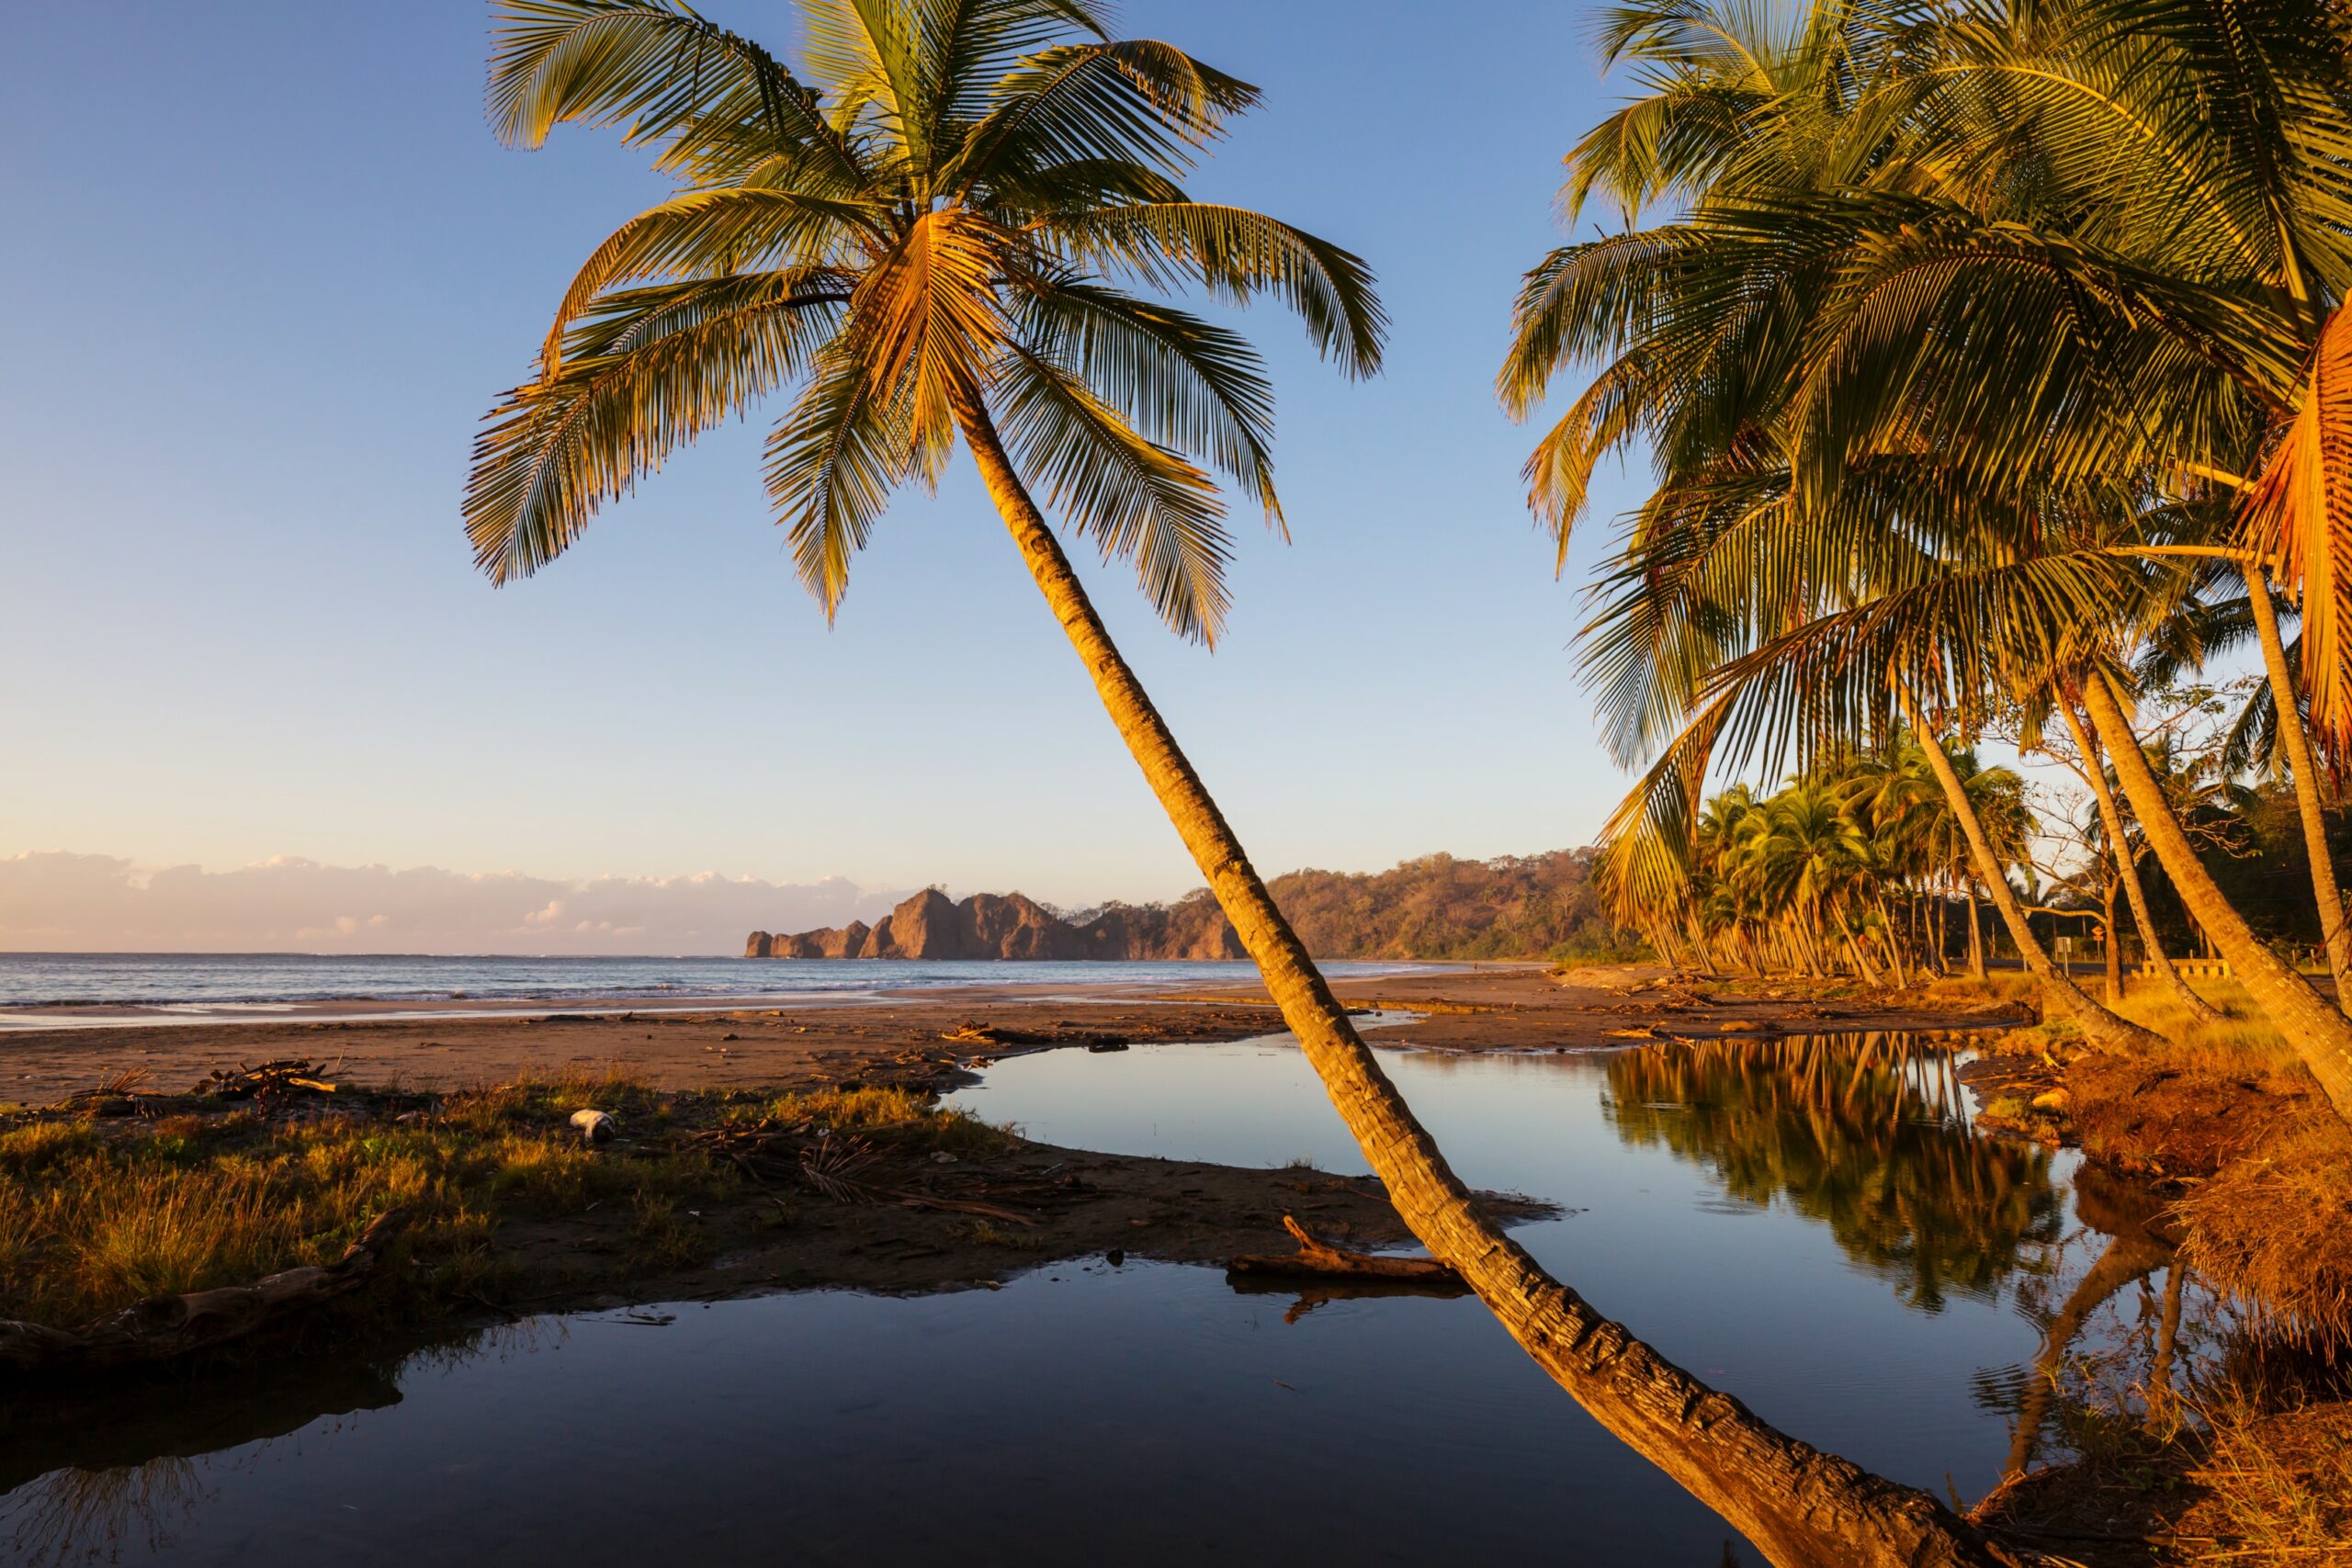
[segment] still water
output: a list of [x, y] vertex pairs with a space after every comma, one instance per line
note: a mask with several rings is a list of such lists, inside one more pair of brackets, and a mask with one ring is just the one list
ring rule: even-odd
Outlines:
[[[432, 1004], [439, 1016], [468, 1016], [467, 1003], [494, 1004], [501, 1012], [614, 1005], [649, 1010], [723, 1001], [888, 999], [896, 992], [1018, 986], [1027, 987], [1133, 986], [1164, 988], [1255, 983], [1258, 972], [1248, 962], [747, 960], [730, 957], [541, 957], [537, 956], [271, 953], [0, 953], [0, 1029], [70, 1027], [107, 1022], [198, 1022], [298, 1012], [306, 1017], [380, 1017], [379, 1005]], [[1446, 964], [1358, 961], [1325, 964], [1335, 979], [1446, 969]]]
[[[1539, 1562], [1601, 1565], [1757, 1563], [1753, 1549], [1584, 1416], [1472, 1300], [1340, 1299], [1286, 1321], [1286, 1296], [1236, 1294], [1217, 1270], [1088, 1258], [1051, 1265], [998, 1289], [902, 1300], [824, 1292], [661, 1309], [543, 1318], [401, 1361], [301, 1368], [240, 1380], [236, 1395], [191, 1387], [162, 1412], [0, 1410], [0, 1556], [20, 1561], [200, 1563], [1274, 1562]], [[1974, 1135], [1942, 1048], [1885, 1038], [1706, 1052], [1470, 1057], [1384, 1052], [1384, 1062], [1468, 1181], [1547, 1199], [1563, 1212], [1516, 1233], [1544, 1263], [1668, 1356], [1791, 1432], [1904, 1481], [1973, 1498], [1998, 1476], [2043, 1315], [2101, 1243], [2076, 1217], [2071, 1158]], [[1363, 1168], [1300, 1055], [1284, 1041], [1030, 1055], [1001, 1062], [958, 1102], [1062, 1145], [1237, 1163]]]

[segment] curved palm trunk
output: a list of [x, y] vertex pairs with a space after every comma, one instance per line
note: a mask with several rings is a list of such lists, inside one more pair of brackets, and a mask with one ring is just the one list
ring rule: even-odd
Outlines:
[[1972, 878], [1964, 883], [1968, 921], [1967, 938], [1968, 956], [1972, 976], [1980, 983], [1988, 980], [1988, 970], [1984, 946], [1981, 917], [1974, 882]]
[[1968, 840], [1980, 878], [2028, 968], [2037, 976], [2052, 1007], [2076, 1021], [2091, 1040], [2112, 1045], [2146, 1047], [2164, 1044], [2162, 1038], [2112, 1012], [2093, 999], [2053, 964], [2025, 919], [1957, 773], [1939, 740], [1928, 725], [1907, 688], [1900, 693], [1906, 717], [1924, 742], [1922, 748]]
[[1880, 919], [1884, 948], [1894, 975], [1896, 989], [1907, 988], [1909, 982], [1908, 969], [1905, 960], [1903, 935], [1888, 910], [1883, 893], [1873, 887], [1871, 896]]
[[2109, 877], [2103, 889], [2102, 922], [2106, 984], [2105, 1001], [2111, 1009], [2123, 1000], [2124, 982], [2117, 921], [2118, 878]]
[[2319, 771], [2299, 709], [2274, 604], [2261, 568], [2250, 565], [2243, 572], [2274, 700], [2278, 743], [2287, 749], [2324, 940], [2339, 1010], [2352, 1006], [2352, 925], [2348, 925], [2327, 842], [2320, 796]]
[[2224, 897], [2198, 858], [2143, 751], [2107, 676], [2099, 671], [2083, 683], [2088, 716], [2115, 764], [2118, 776], [2148, 840], [2197, 923], [2229, 963], [2259, 1008], [2313, 1073], [2339, 1116], [2352, 1122], [2352, 1021], [2263, 942]]
[[2147, 955], [2147, 962], [2174, 998], [2198, 1018], [2217, 1022], [2224, 1016], [2191, 988], [2172, 964], [2159, 941], [2144, 887], [2126, 839], [2120, 811], [2108, 781], [2098, 741], [2087, 731], [2071, 699], [2057, 703], [2074, 742], [2086, 762], [2086, 773], [2096, 800], [2101, 822]]
[[1021, 483], [978, 399], [959, 393], [955, 411], [989, 491], [1045, 598], [1082, 660], [1109, 714], [1260, 971], [1268, 989], [1402, 1218], [1435, 1256], [1454, 1266], [1514, 1338], [1602, 1425], [1740, 1530], [1778, 1565], [1862, 1568], [1999, 1563], [2004, 1558], [1929, 1495], [1886, 1481], [1784, 1435], [1661, 1358], [1550, 1277], [1478, 1207], [1384, 1074], [1255, 872], [1231, 829], [1104, 628], [1065, 555]]
[[1871, 964], [1861, 946], [1841, 915], [1835, 918], [1838, 934], [1847, 952], [1854, 964], [1858, 975], [1866, 984], [1875, 988], [1883, 984], [1876, 967]]

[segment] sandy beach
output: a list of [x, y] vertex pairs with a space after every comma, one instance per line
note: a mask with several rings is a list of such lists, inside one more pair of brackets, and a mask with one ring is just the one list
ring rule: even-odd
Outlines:
[[[617, 1067], [664, 1089], [882, 1082], [935, 1087], [974, 1058], [1064, 1044], [1232, 1040], [1281, 1032], [1271, 1003], [1256, 985], [1155, 991], [1125, 984], [1091, 988], [1014, 986], [834, 1004], [487, 1016], [469, 1003], [412, 1004], [384, 1017], [21, 1030], [0, 1035], [0, 1101], [38, 1106], [127, 1074], [150, 1091], [183, 1091], [215, 1070], [281, 1057], [302, 1056], [355, 1083], [448, 1089], [589, 1068]], [[1338, 986], [1349, 1006], [1411, 1018], [1380, 1022], [1381, 1044], [1442, 1050], [1589, 1050], [1668, 1038], [1983, 1027], [2021, 1015], [1766, 995], [1711, 1000], [1649, 966], [1595, 967], [1556, 977], [1531, 964], [1369, 978]]]

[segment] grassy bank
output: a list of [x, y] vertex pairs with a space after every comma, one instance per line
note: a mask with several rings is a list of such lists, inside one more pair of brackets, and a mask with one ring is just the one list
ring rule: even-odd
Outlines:
[[[2093, 1400], [2075, 1420], [2075, 1461], [2017, 1482], [1987, 1502], [1988, 1522], [2050, 1519], [2138, 1539], [2083, 1556], [2085, 1562], [2352, 1562], [2352, 1139], [2290, 1046], [2233, 981], [2196, 987], [2224, 1016], [2203, 1019], [2152, 983], [2133, 985], [2119, 1010], [2164, 1036], [2164, 1044], [2129, 1051], [2093, 1047], [2063, 1021], [2011, 1032], [1990, 1042], [1974, 1079], [1986, 1125], [2048, 1143], [2077, 1145], [2094, 1160], [2155, 1183], [2170, 1199], [2164, 1216], [2184, 1278], [2214, 1293], [2231, 1318], [2227, 1351], [2196, 1382], [2160, 1380], [2124, 1392], [2138, 1415]], [[1998, 976], [1989, 984], [1940, 982], [1952, 996], [2031, 998], [2023, 976]]]
[[[1010, 1140], [963, 1114], [939, 1111], [911, 1089], [883, 1088], [770, 1095], [740, 1090], [662, 1094], [616, 1073], [523, 1082], [443, 1096], [291, 1091], [261, 1104], [211, 1097], [87, 1096], [76, 1106], [0, 1116], [0, 1316], [69, 1327], [141, 1299], [248, 1281], [287, 1268], [333, 1261], [373, 1217], [396, 1207], [413, 1214], [398, 1293], [376, 1306], [412, 1318], [469, 1309], [513, 1281], [522, 1233], [535, 1222], [599, 1211], [626, 1213], [626, 1245], [613, 1250], [609, 1271], [620, 1275], [698, 1264], [711, 1249], [695, 1208], [736, 1198], [746, 1179], [716, 1134], [772, 1127], [801, 1141], [852, 1134], [876, 1153], [924, 1154], [991, 1148]], [[622, 1136], [592, 1145], [569, 1119], [590, 1108], [612, 1114]], [[775, 1224], [790, 1223], [792, 1202], [769, 1199]]]

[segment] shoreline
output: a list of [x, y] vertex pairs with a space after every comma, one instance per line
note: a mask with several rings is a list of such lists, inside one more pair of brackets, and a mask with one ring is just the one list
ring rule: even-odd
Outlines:
[[[141, 1002], [56, 1000], [0, 1005], [0, 1041], [23, 1033], [147, 1027], [187, 1028], [324, 1023], [383, 1023], [420, 1019], [478, 1020], [747, 1011], [778, 1008], [813, 1009], [924, 1004], [965, 997], [982, 1003], [1009, 1000], [1080, 1003], [1098, 999], [1147, 999], [1165, 993], [1170, 982], [1130, 976], [1099, 980], [998, 980], [971, 984], [931, 984], [800, 991], [755, 990], [684, 995], [616, 991], [513, 997], [235, 998]], [[1347, 960], [1346, 980], [1385, 979], [1481, 968], [1542, 968], [1539, 961]], [[1196, 979], [1191, 988], [1214, 991], [1257, 987], [1255, 968], [1239, 963], [1231, 980]]]
[[[0, 1104], [43, 1105], [119, 1077], [151, 1089], [179, 1090], [215, 1071], [283, 1056], [316, 1059], [350, 1082], [444, 1090], [580, 1070], [625, 1070], [662, 1089], [770, 1088], [815, 1078], [847, 1081], [892, 1065], [1003, 1054], [996, 1046], [1113, 1034], [1136, 1043], [1231, 1040], [1283, 1032], [1270, 998], [1255, 980], [1156, 987], [1120, 980], [1080, 992], [1064, 984], [955, 987], [843, 1004], [764, 997], [754, 1006], [533, 1007], [487, 1014], [422, 1006], [371, 1019], [275, 1015], [231, 1021], [125, 1020], [102, 1027], [62, 1025], [0, 1031]], [[1894, 1004], [1871, 997], [1707, 997], [1655, 966], [1594, 968], [1555, 976], [1532, 964], [1340, 976], [1334, 990], [1350, 1008], [1413, 1017], [1382, 1028], [1384, 1045], [1431, 1050], [1544, 1051], [1604, 1049], [1662, 1040], [1903, 1030], [1941, 1032], [2007, 1027], [2029, 1019], [2019, 1009]]]

